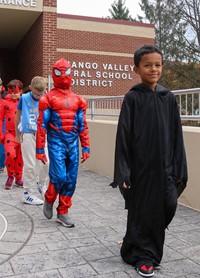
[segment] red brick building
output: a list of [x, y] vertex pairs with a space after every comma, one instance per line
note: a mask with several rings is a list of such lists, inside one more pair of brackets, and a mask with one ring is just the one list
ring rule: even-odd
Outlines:
[[37, 75], [41, 75], [47, 78], [50, 76], [52, 66], [56, 60], [62, 57], [67, 59], [71, 62], [73, 71], [73, 91], [83, 95], [97, 96], [116, 95], [123, 95], [131, 86], [139, 81], [138, 77], [133, 73], [133, 54], [136, 49], [144, 44], [150, 44], [154, 43], [154, 26], [150, 24], [146, 24], [134, 22], [105, 19], [81, 16], [57, 14], [57, 0], [0, 0], [0, 75], [5, 85], [12, 79], [16, 78], [21, 79], [25, 86], [29, 84], [33, 76]]

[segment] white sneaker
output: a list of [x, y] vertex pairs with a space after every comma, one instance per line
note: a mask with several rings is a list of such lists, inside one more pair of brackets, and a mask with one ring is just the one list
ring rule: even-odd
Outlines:
[[38, 191], [41, 195], [44, 200], [44, 196], [47, 189], [46, 185], [42, 185], [40, 182], [36, 182], [37, 189]]
[[23, 203], [31, 205], [43, 205], [44, 203], [44, 201], [40, 199], [35, 196], [29, 194], [29, 192], [24, 192], [24, 194], [22, 200]]

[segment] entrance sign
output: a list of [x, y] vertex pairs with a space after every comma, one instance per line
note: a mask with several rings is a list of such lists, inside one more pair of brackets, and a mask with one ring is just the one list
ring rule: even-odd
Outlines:
[[0, 0], [0, 9], [5, 9], [27, 11], [33, 11], [42, 12], [43, 10], [43, 0]]
[[74, 61], [71, 63], [73, 72], [72, 86], [76, 86], [97, 87], [112, 87], [113, 83], [116, 81], [129, 80], [133, 80], [132, 73], [134, 71], [134, 67], [135, 66], [126, 64], [124, 65], [120, 64], [102, 63], [92, 62], [94, 63], [86, 62], [76, 62]]
[[0, 0], [0, 4], [9, 5], [19, 6], [28, 7], [36, 7], [37, 5], [37, 0]]

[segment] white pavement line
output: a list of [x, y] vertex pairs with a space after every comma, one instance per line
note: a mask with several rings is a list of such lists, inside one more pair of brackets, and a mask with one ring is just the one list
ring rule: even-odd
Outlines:
[[7, 222], [7, 221], [5, 217], [3, 217], [5, 216], [0, 213], [0, 217], [2, 217], [4, 221], [4, 226], [5, 224], [4, 230], [0, 236], [0, 241], [2, 239], [7, 229], [7, 225], [8, 227]]

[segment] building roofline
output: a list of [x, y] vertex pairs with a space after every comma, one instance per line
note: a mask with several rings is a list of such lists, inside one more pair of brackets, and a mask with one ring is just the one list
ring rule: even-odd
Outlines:
[[92, 17], [86, 16], [74, 15], [68, 14], [64, 14], [58, 13], [57, 16], [57, 18], [63, 18], [70, 19], [81, 20], [97, 22], [116, 24], [125, 25], [134, 26], [150, 28], [154, 28], [154, 24], [144, 23], [139, 22], [135, 21], [118, 20], [105, 18]]

